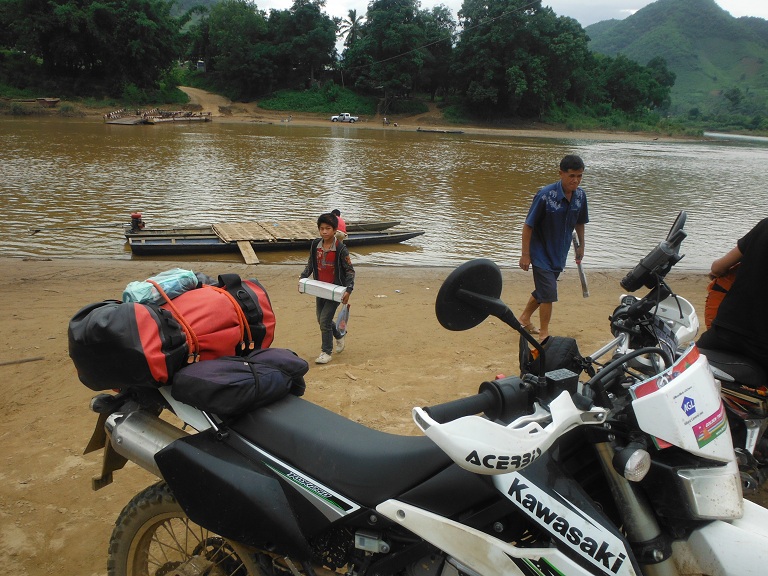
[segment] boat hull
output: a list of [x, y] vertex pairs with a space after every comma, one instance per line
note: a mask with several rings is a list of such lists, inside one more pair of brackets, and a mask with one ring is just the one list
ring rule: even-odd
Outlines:
[[[124, 228], [124, 234], [127, 239], [132, 238], [161, 237], [185, 237], [200, 236], [204, 237], [215, 236], [212, 225], [205, 226], [190, 226], [167, 228], [145, 228], [139, 231], [133, 231], [129, 225]], [[387, 230], [400, 224], [400, 221], [362, 221], [347, 223], [347, 232], [377, 232]]]
[[[237, 243], [223, 241], [215, 235], [204, 236], [178, 237], [147, 236], [135, 235], [128, 239], [129, 245], [133, 254], [144, 256], [210, 254], [235, 253], [239, 251]], [[349, 247], [395, 244], [423, 235], [425, 231], [417, 230], [393, 231], [350, 233], [344, 243]], [[249, 241], [254, 252], [277, 251], [308, 250], [311, 246], [313, 239], [297, 239], [295, 240], [256, 241]]]

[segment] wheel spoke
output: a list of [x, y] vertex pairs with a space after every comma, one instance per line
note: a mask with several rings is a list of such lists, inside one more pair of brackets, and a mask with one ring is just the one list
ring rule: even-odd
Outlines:
[[167, 576], [171, 574], [198, 574], [202, 570], [211, 576], [264, 576], [265, 572], [259, 567], [249, 550], [236, 543], [217, 535], [189, 520], [179, 506], [167, 486], [161, 483], [148, 488], [136, 496], [126, 507], [117, 522], [110, 544], [109, 576]]

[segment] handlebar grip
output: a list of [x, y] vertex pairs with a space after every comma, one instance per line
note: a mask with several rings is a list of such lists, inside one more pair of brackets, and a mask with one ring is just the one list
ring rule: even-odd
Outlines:
[[455, 400], [429, 407], [424, 407], [424, 411], [435, 421], [442, 424], [466, 416], [477, 414], [488, 411], [496, 406], [499, 401], [498, 395], [492, 389], [487, 389], [475, 395], [465, 398]]

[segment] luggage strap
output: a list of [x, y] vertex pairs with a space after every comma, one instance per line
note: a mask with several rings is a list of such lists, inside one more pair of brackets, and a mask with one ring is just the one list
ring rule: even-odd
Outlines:
[[151, 279], [146, 280], [154, 286], [165, 300], [174, 316], [179, 322], [190, 346], [190, 351], [188, 355], [187, 362], [189, 364], [199, 361], [200, 347], [198, 339], [193, 329], [176, 307], [160, 285], [155, 281]]
[[240, 324], [241, 332], [241, 338], [240, 347], [241, 351], [249, 350], [253, 350], [255, 347], [249, 323], [245, 313], [235, 297], [223, 288], [210, 285], [204, 285], [203, 287], [212, 289], [227, 297], [231, 302], [238, 316], [238, 320]]
[[259, 312], [258, 298], [255, 300], [242, 285], [242, 280], [239, 275], [231, 273], [228, 273], [219, 275], [218, 279], [220, 283], [228, 293], [234, 297], [234, 298], [247, 313]]

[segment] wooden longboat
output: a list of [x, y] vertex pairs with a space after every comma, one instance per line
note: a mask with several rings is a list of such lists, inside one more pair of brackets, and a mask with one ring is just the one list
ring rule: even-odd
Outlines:
[[[147, 236], [137, 234], [127, 238], [132, 254], [146, 256], [172, 255], [212, 254], [237, 252], [241, 249], [236, 242], [228, 242], [213, 234], [207, 235]], [[391, 244], [400, 243], [424, 234], [424, 230], [404, 230], [400, 231], [349, 232], [345, 244], [350, 247]], [[290, 250], [309, 250], [313, 238], [298, 238], [296, 239], [253, 240], [248, 241], [254, 252]]]
[[465, 132], [461, 130], [432, 129], [426, 129], [419, 127], [416, 132], [438, 133], [443, 134], [462, 134]]
[[[185, 238], [217, 236], [212, 225], [205, 226], [184, 226], [168, 228], [146, 228], [136, 231], [129, 226], [124, 227], [124, 234], [126, 239], [135, 238], [158, 237], [181, 237]], [[347, 222], [347, 229], [348, 233], [357, 232], [378, 232], [392, 228], [400, 224], [400, 221], [369, 221]]]

